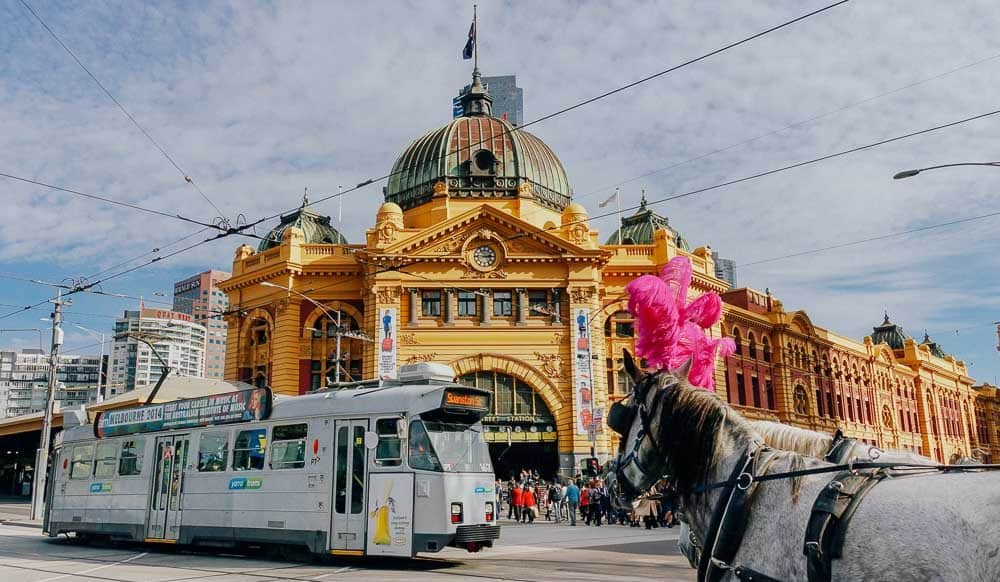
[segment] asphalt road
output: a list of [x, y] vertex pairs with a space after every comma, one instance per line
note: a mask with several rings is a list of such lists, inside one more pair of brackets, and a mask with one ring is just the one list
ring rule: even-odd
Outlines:
[[0, 580], [22, 582], [88, 581], [129, 582], [231, 582], [372, 580], [387, 581], [414, 580], [422, 581], [503, 580], [528, 582], [622, 580], [692, 581], [696, 576], [676, 550], [676, 529], [645, 530], [618, 526], [586, 527], [537, 523], [533, 525], [503, 525], [500, 543], [475, 555], [449, 548], [433, 556], [409, 560], [343, 559], [308, 562], [165, 547], [139, 545], [78, 545], [64, 538], [48, 539], [35, 527], [0, 525]]

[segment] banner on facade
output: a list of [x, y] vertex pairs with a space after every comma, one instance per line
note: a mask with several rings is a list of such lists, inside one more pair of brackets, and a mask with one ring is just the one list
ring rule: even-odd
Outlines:
[[138, 433], [190, 428], [203, 426], [263, 420], [269, 417], [271, 410], [272, 396], [269, 388], [261, 387], [198, 398], [99, 412], [94, 421], [95, 436], [102, 438]]
[[380, 319], [378, 350], [378, 368], [379, 378], [383, 380], [397, 379], [397, 347], [398, 342], [397, 333], [398, 325], [396, 308], [386, 308], [379, 309]]
[[573, 375], [577, 434], [587, 435], [591, 438], [596, 438], [596, 433], [603, 432], [603, 410], [595, 407], [593, 384], [592, 349], [590, 327], [590, 310], [585, 308], [579, 308], [573, 311], [574, 321], [573, 345], [572, 350], [574, 354]]

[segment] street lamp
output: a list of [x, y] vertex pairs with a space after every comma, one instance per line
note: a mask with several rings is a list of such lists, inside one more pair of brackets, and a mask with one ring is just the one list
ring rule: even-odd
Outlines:
[[945, 168], [963, 166], [983, 166], [1000, 167], [1000, 162], [967, 162], [963, 163], [956, 163], [932, 166], [918, 169], [907, 170], [899, 172], [893, 176], [893, 179], [899, 180], [915, 176], [924, 171]]
[[282, 286], [268, 281], [260, 282], [261, 286], [279, 289], [298, 295], [311, 303], [321, 310], [325, 315], [336, 322], [335, 342], [336, 348], [335, 357], [336, 361], [334, 383], [339, 385], [341, 374], [341, 337], [347, 337], [364, 341], [375, 341], [365, 335], [351, 331], [345, 331], [342, 326], [341, 313], [341, 309], [336, 309], [336, 319], [324, 305], [305, 294], [285, 286]]
[[100, 352], [98, 364], [97, 403], [103, 402], [104, 398], [104, 392], [102, 378], [104, 350], [105, 344], [105, 334], [101, 332], [98, 332], [77, 324], [73, 324], [75, 327], [96, 337], [100, 336]]

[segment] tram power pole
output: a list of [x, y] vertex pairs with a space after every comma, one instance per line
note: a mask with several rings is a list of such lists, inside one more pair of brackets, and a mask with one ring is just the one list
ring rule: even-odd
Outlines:
[[62, 306], [71, 304], [71, 300], [62, 301], [62, 289], [57, 289], [56, 299], [52, 300], [54, 307], [52, 315], [52, 337], [46, 403], [44, 414], [39, 447], [36, 454], [36, 458], [31, 502], [30, 519], [35, 520], [40, 519], [44, 512], [50, 445], [55, 399], [55, 393], [58, 381], [58, 353], [63, 342], [62, 317]]

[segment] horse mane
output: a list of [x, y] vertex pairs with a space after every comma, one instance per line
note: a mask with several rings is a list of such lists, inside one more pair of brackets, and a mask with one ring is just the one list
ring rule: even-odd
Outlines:
[[770, 421], [748, 421], [752, 428], [761, 438], [766, 445], [772, 448], [793, 452], [817, 458], [824, 458], [829, 451], [833, 443], [833, 437], [805, 429]]
[[666, 457], [666, 472], [673, 477], [677, 489], [681, 492], [690, 492], [696, 487], [707, 482], [711, 471], [720, 457], [733, 451], [724, 450], [719, 434], [724, 429], [735, 439], [740, 447], [748, 446], [754, 442], [759, 442], [760, 438], [747, 421], [737, 414], [730, 414], [731, 409], [713, 392], [688, 386], [688, 382], [666, 372], [646, 376], [645, 381], [659, 384], [661, 403], [657, 441]]

